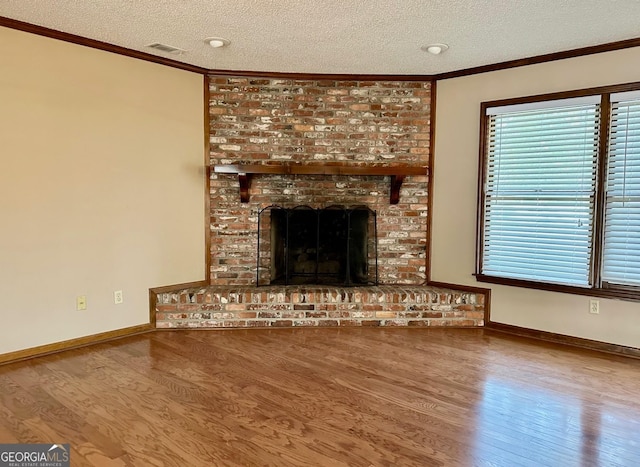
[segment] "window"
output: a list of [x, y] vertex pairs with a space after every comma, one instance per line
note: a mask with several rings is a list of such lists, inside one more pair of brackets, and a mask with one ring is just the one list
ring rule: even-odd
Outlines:
[[612, 96], [607, 167], [604, 240], [602, 279], [604, 286], [615, 284], [628, 285], [640, 285], [640, 92], [636, 96], [623, 94]]
[[477, 278], [484, 281], [595, 295], [640, 299], [640, 91], [620, 92], [618, 88], [602, 88], [597, 90], [524, 99], [483, 103], [482, 167], [479, 212]]

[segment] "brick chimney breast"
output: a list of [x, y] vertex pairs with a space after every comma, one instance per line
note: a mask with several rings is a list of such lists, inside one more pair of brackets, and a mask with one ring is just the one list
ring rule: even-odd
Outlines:
[[[212, 76], [209, 81], [210, 149], [210, 164], [324, 164], [358, 166], [429, 165], [431, 83], [411, 81], [310, 80]], [[337, 204], [348, 206], [364, 205], [377, 212], [379, 273], [380, 284], [418, 285], [425, 281], [426, 268], [428, 189], [426, 175], [408, 175], [402, 184], [399, 204], [391, 205], [389, 199], [389, 177], [373, 176], [284, 174], [259, 174], [251, 178], [250, 203], [240, 203], [238, 176], [210, 173], [211, 284], [222, 286], [255, 286], [257, 239], [257, 212], [273, 203], [287, 208], [299, 205], [321, 208]]]

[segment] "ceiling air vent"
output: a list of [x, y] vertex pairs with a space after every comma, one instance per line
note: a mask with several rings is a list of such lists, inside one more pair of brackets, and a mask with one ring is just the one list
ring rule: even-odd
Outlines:
[[186, 50], [160, 43], [153, 43], [148, 45], [147, 46], [147, 47], [162, 51], [168, 53], [178, 55], [186, 53]]

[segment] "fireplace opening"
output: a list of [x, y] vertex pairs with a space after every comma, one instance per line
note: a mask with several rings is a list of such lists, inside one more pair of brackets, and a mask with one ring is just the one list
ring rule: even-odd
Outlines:
[[320, 209], [315, 209], [308, 206], [298, 206], [294, 208], [283, 208], [279, 206], [270, 206], [260, 211], [258, 218], [258, 252], [257, 285], [335, 285], [344, 286], [367, 285], [377, 285], [377, 245], [376, 212], [365, 206], [346, 208], [342, 206], [332, 206]]

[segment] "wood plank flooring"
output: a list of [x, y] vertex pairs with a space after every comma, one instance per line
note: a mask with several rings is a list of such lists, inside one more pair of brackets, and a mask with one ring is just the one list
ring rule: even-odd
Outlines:
[[0, 443], [70, 443], [72, 466], [487, 466], [640, 466], [640, 361], [518, 338], [486, 330], [458, 329], [430, 329], [330, 328], [302, 329], [156, 332], [0, 367]]

